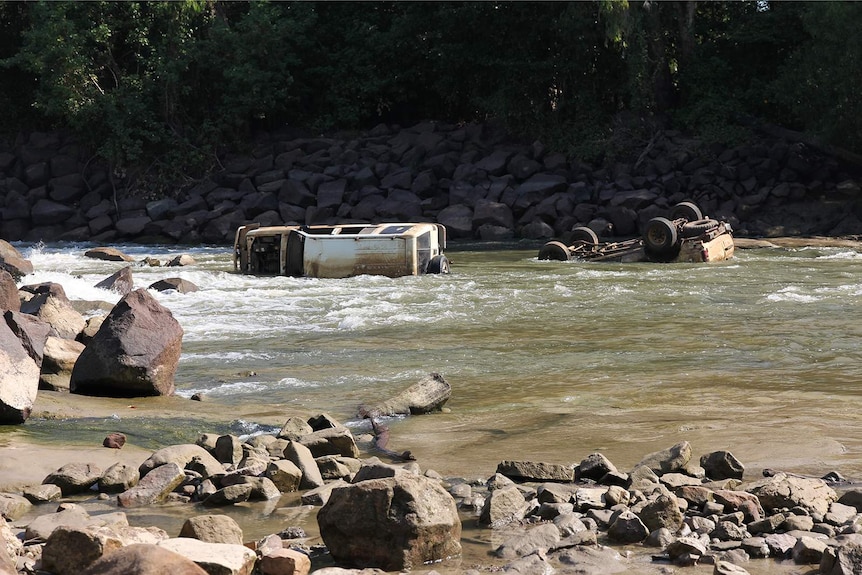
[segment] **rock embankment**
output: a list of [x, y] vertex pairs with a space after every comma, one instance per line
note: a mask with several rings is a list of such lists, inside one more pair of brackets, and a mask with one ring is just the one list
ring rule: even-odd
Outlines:
[[[696, 459], [688, 441], [649, 455], [628, 471], [622, 471], [601, 453], [589, 454], [576, 464], [505, 460], [485, 479], [445, 478], [415, 462], [391, 464], [374, 457], [374, 441], [370, 433], [354, 433], [324, 413], [300, 422], [290, 417], [281, 432], [242, 440], [234, 435], [204, 435], [194, 444], [164, 446], [136, 467], [118, 463], [103, 471], [90, 462], [70, 463], [19, 493], [0, 493], [0, 573], [130, 575], [161, 572], [248, 575], [381, 573], [422, 568], [433, 562], [441, 571], [473, 575], [490, 570], [511, 573], [567, 573], [567, 566], [578, 565], [578, 573], [602, 574], [619, 572], [664, 573], [669, 566], [713, 565], [713, 573], [745, 575], [748, 569], [788, 574], [803, 566], [812, 573], [846, 575], [862, 573], [862, 493], [833, 472], [823, 479], [769, 471], [759, 478], [746, 478], [744, 465], [726, 450], [707, 453]], [[289, 525], [277, 533], [249, 541], [228, 510], [235, 505], [274, 504], [290, 492], [287, 505], [315, 506], [322, 541], [309, 537], [301, 525]], [[188, 504], [188, 517], [177, 535], [151, 525], [131, 525], [123, 508], [163, 504]], [[494, 532], [485, 557], [461, 558], [462, 520]], [[93, 498], [116, 501], [118, 511], [92, 516], [79, 504]]]
[[11, 144], [0, 143], [0, 237], [7, 240], [190, 243], [231, 244], [238, 225], [255, 221], [264, 225], [396, 221], [436, 221], [447, 225], [451, 237], [491, 241], [525, 238], [565, 237], [573, 227], [588, 225], [603, 235], [632, 236], [640, 234], [645, 223], [681, 200], [693, 200], [711, 217], [727, 220], [742, 236], [817, 235], [852, 235], [862, 233], [860, 183], [833, 159], [797, 143], [769, 139], [733, 148], [708, 146], [672, 131], [657, 133], [635, 161], [597, 169], [536, 142], [530, 145], [514, 144], [489, 125], [450, 125], [428, 122], [404, 129], [382, 125], [366, 133], [351, 136], [298, 138], [276, 134], [260, 137], [249, 154], [229, 153], [220, 158], [221, 168], [192, 186], [176, 190], [170, 197], [155, 198], [131, 179], [124, 179], [89, 161], [83, 149], [55, 134], [34, 133]]

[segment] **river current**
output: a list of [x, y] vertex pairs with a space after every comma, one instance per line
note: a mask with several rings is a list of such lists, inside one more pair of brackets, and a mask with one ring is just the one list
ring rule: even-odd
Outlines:
[[[176, 380], [178, 396], [200, 393], [225, 408], [224, 432], [247, 434], [270, 430], [293, 413], [326, 412], [358, 430], [365, 424], [357, 418], [357, 406], [382, 401], [434, 371], [443, 375], [453, 389], [444, 413], [392, 419], [390, 449], [411, 450], [422, 467], [445, 475], [488, 478], [504, 458], [573, 464], [598, 450], [625, 471], [649, 453], [688, 439], [696, 456], [718, 449], [729, 449], [756, 475], [765, 467], [819, 475], [834, 469], [850, 479], [862, 478], [862, 268], [862, 253], [852, 248], [738, 249], [733, 260], [712, 264], [594, 263], [537, 261], [535, 249], [479, 250], [466, 246], [449, 252], [452, 274], [397, 278], [363, 276], [340, 280], [246, 276], [233, 273], [229, 247], [118, 246], [138, 260], [150, 255], [163, 261], [183, 252], [192, 255], [198, 264], [183, 268], [133, 267], [136, 288], [170, 276], [188, 279], [201, 289], [195, 293], [152, 292], [173, 313], [185, 332]], [[116, 302], [119, 295], [92, 287], [123, 265], [83, 257], [86, 245], [17, 246], [37, 270], [20, 283], [59, 282], [71, 299]], [[195, 439], [200, 432], [190, 401], [189, 418], [159, 429], [125, 426], [131, 441], [153, 447]], [[74, 437], [83, 422], [27, 421], [30, 433]]]

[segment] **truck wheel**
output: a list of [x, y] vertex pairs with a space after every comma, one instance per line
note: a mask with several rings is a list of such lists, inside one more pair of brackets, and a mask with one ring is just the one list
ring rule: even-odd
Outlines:
[[665, 255], [671, 253], [678, 240], [676, 226], [669, 220], [662, 217], [654, 217], [647, 224], [643, 239], [647, 250], [658, 255]]
[[670, 219], [675, 220], [681, 218], [691, 222], [703, 219], [702, 213], [698, 206], [691, 202], [680, 202], [673, 207], [670, 212]]
[[590, 244], [595, 245], [599, 243], [598, 235], [589, 227], [580, 226], [573, 229], [571, 233], [571, 238], [573, 242], [580, 241]]
[[540, 250], [538, 254], [538, 260], [544, 260], [567, 261], [570, 259], [570, 254], [566, 245], [558, 241], [549, 241]]
[[706, 218], [687, 222], [682, 226], [681, 235], [684, 238], [698, 237], [718, 225], [718, 221], [713, 219]]
[[446, 274], [450, 273], [450, 267], [448, 258], [444, 255], [437, 255], [432, 258], [429, 263], [426, 270], [426, 274]]

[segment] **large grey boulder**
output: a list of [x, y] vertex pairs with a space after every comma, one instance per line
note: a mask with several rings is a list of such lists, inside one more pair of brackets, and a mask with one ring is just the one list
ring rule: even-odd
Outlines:
[[131, 292], [134, 286], [132, 271], [130, 266], [125, 266], [110, 276], [95, 284], [95, 287], [116, 292], [125, 295]]
[[801, 477], [778, 473], [751, 486], [747, 491], [757, 497], [763, 509], [767, 511], [784, 508], [789, 508], [800, 506], [811, 512], [824, 516], [829, 510], [831, 503], [838, 500], [837, 494], [823, 479]]
[[183, 330], [169, 310], [163, 306], [145, 289], [137, 289], [125, 296], [116, 304], [76, 363], [70, 381], [70, 389], [73, 393], [127, 397], [158, 395], [172, 395], [175, 389], [174, 378], [181, 350]]
[[346, 457], [358, 458], [360, 453], [353, 436], [349, 429], [345, 427], [340, 427], [336, 428], [327, 428], [304, 435], [298, 439], [299, 443], [309, 448], [314, 457], [316, 458], [328, 455], [340, 455]]
[[84, 492], [97, 483], [102, 474], [102, 469], [93, 464], [75, 463], [70, 463], [63, 466], [50, 474], [43, 480], [43, 484], [53, 484], [59, 486], [64, 496], [66, 496]]
[[4, 270], [10, 274], [16, 281], [27, 275], [33, 273], [34, 270], [31, 262], [23, 257], [23, 255], [13, 246], [4, 240], [0, 239], [0, 269]]
[[191, 560], [170, 550], [154, 544], [133, 544], [114, 551], [98, 559], [82, 572], [82, 575], [208, 575], [206, 571]]
[[22, 303], [21, 312], [33, 315], [50, 325], [59, 337], [74, 340], [83, 329], [86, 323], [81, 313], [75, 310], [61, 286], [53, 283], [48, 283], [37, 286], [26, 286], [22, 289], [31, 288], [34, 294], [30, 299]]
[[17, 311], [9, 310], [4, 313], [5, 322], [15, 335], [20, 341], [28, 355], [36, 362], [37, 366], [41, 367], [43, 359], [44, 349], [47, 339], [51, 335], [53, 331], [50, 325], [40, 319], [28, 314]]
[[374, 407], [361, 407], [360, 414], [364, 417], [374, 417], [426, 413], [441, 409], [451, 396], [451, 385], [438, 373], [430, 373], [421, 380], [395, 396]]
[[689, 442], [683, 441], [667, 449], [652, 453], [646, 456], [636, 467], [641, 466], [647, 467], [659, 476], [668, 473], [682, 471], [691, 459], [692, 455], [692, 450]]
[[190, 538], [180, 537], [158, 542], [159, 546], [190, 559], [209, 574], [226, 575], [251, 575], [257, 559], [255, 552], [241, 545], [224, 543], [212, 543]]
[[157, 450], [139, 466], [139, 472], [142, 477], [154, 469], [166, 464], [175, 463], [182, 469], [192, 467], [205, 478], [224, 473], [224, 467], [209, 451], [197, 444], [177, 444]]
[[44, 546], [42, 553], [42, 567], [55, 575], [78, 575], [95, 561], [103, 556], [121, 548], [124, 544], [119, 537], [108, 528], [77, 526], [60, 526], [51, 533]]
[[709, 478], [713, 480], [734, 479], [742, 479], [744, 472], [744, 466], [731, 452], [724, 450], [720, 450], [703, 455], [700, 459], [700, 465], [704, 470]]
[[318, 523], [322, 537], [334, 559], [338, 562], [361, 567], [376, 567], [389, 571], [416, 568], [427, 563], [443, 560], [461, 554], [461, 524], [454, 499], [436, 481], [417, 475], [404, 474], [396, 477], [364, 481], [333, 490], [328, 501], [318, 513]]
[[167, 278], [154, 282], [148, 286], [148, 289], [152, 289], [158, 291], [175, 291], [179, 293], [189, 293], [199, 291], [199, 287], [190, 281], [182, 278], [171, 277], [173, 278]]
[[85, 251], [84, 256], [90, 258], [108, 261], [115, 261], [130, 262], [134, 261], [134, 258], [126, 254], [115, 248], [107, 247], [97, 247]]
[[45, 389], [55, 391], [69, 391], [69, 381], [76, 361], [86, 346], [78, 341], [49, 336], [44, 347], [43, 360], [41, 368], [39, 385], [40, 389]]
[[185, 472], [175, 463], [168, 463], [157, 468], [146, 475], [133, 487], [118, 495], [117, 499], [119, 506], [128, 508], [144, 506], [164, 500], [167, 496], [185, 480]]
[[496, 472], [512, 479], [523, 481], [551, 481], [572, 482], [574, 479], [574, 469], [572, 466], [542, 462], [520, 461], [505, 460], [499, 463]]
[[5, 322], [0, 322], [0, 424], [19, 424], [24, 422], [29, 416], [35, 402], [38, 390], [39, 374], [39, 368], [35, 361], [30, 357], [20, 341]]
[[200, 515], [187, 519], [180, 530], [179, 537], [187, 537], [213, 543], [225, 543], [242, 545], [244, 543], [242, 530], [235, 520], [229, 516], [221, 514], [219, 515]]
[[4, 269], [0, 269], [0, 311], [12, 310], [15, 311], [20, 311], [20, 300], [18, 288], [14, 279], [9, 272]]
[[484, 502], [479, 519], [479, 524], [495, 528], [501, 527], [513, 522], [520, 521], [531, 506], [517, 487], [513, 485], [491, 491]]

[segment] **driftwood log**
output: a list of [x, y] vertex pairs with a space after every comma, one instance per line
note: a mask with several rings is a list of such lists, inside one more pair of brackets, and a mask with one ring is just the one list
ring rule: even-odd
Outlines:
[[431, 373], [399, 394], [376, 406], [368, 407], [364, 406], [359, 408], [359, 415], [364, 418], [376, 418], [388, 416], [426, 413], [441, 409], [451, 396], [451, 385], [438, 373]]
[[372, 429], [375, 437], [374, 444], [377, 450], [389, 457], [398, 460], [411, 461], [416, 459], [409, 450], [401, 452], [392, 451], [386, 447], [388, 443], [390, 435], [389, 427], [383, 424], [376, 422], [372, 417], [371, 420]]

